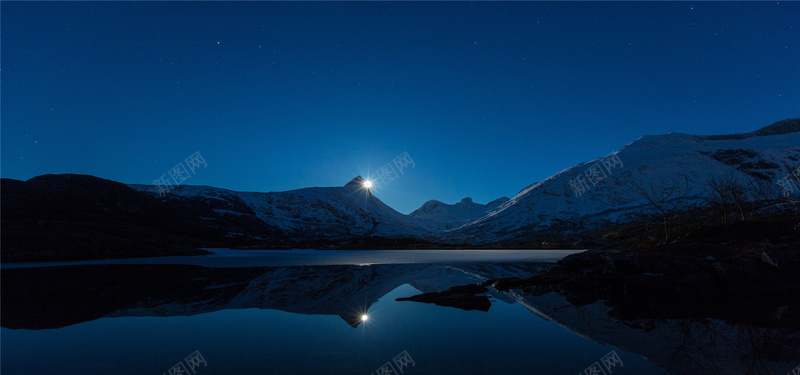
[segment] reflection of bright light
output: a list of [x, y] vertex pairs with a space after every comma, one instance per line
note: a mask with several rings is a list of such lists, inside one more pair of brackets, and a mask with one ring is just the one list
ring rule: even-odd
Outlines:
[[369, 317], [367, 317], [369, 316], [365, 314], [361, 316], [361, 320], [365, 322], [366, 321], [367, 321]]
[[372, 187], [373, 186], [373, 182], [369, 180], [365, 180], [363, 184], [364, 187], [368, 189]]

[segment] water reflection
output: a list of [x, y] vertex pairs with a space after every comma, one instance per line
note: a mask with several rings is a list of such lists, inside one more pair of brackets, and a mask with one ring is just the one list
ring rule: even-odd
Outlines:
[[540, 263], [517, 264], [416, 264], [359, 266], [353, 265], [237, 268], [212, 268], [182, 265], [113, 265], [7, 269], [2, 272], [3, 290], [2, 296], [3, 327], [18, 329], [36, 329], [57, 328], [105, 317], [138, 316], [188, 316], [220, 310], [253, 308], [272, 309], [301, 314], [339, 315], [349, 326], [356, 327], [366, 320], [370, 306], [380, 298], [401, 285], [408, 284], [421, 291], [437, 292], [454, 286], [477, 283], [496, 277], [526, 276], [550, 266]]
[[[252, 314], [246, 309], [271, 310], [307, 316], [338, 317], [339, 326], [357, 328], [362, 338], [374, 335], [397, 341], [412, 340], [419, 346], [428, 345], [427, 351], [416, 348], [415, 353], [437, 353], [437, 357], [428, 358], [430, 374], [434, 372], [432, 363], [457, 354], [473, 357], [493, 352], [484, 342], [505, 347], [504, 351], [489, 355], [498, 363], [487, 368], [466, 360], [461, 373], [490, 373], [501, 368], [508, 373], [530, 373], [532, 366], [543, 373], [576, 373], [607, 352], [583, 353], [547, 350], [547, 340], [566, 340], [562, 334], [532, 323], [503, 306], [523, 306], [528, 317], [536, 316], [604, 345], [639, 355], [674, 374], [784, 374], [800, 364], [798, 326], [769, 327], [753, 322], [728, 322], [700, 317], [651, 316], [626, 306], [615, 306], [604, 301], [577, 305], [558, 294], [532, 295], [516, 290], [502, 292], [477, 285], [491, 279], [528, 276], [551, 266], [543, 263], [442, 263], [438, 264], [401, 264], [218, 268], [184, 265], [106, 265], [8, 269], [2, 271], [2, 327], [7, 331], [60, 329], [103, 318], [140, 317], [193, 317], [222, 311], [226, 317], [240, 310], [242, 314], [215, 321], [217, 325]], [[397, 331], [416, 315], [434, 321], [430, 327], [414, 326], [415, 333]], [[448, 336], [460, 331], [465, 337], [444, 338], [424, 335], [452, 323]], [[656, 371], [623, 355], [629, 368], [646, 374]], [[384, 358], [383, 346], [355, 346], [359, 352], [369, 347], [375, 358]], [[286, 320], [286, 341], [299, 333], [299, 326]], [[270, 350], [285, 350], [285, 356], [292, 356], [288, 342], [280, 342]], [[327, 330], [333, 338], [343, 335], [339, 328], [319, 328], [314, 330]], [[456, 348], [469, 344], [474, 339], [476, 347], [464, 347], [454, 354], [441, 346]], [[501, 317], [495, 324], [474, 314]], [[361, 372], [350, 364], [341, 373]], [[385, 350], [398, 352], [407, 348], [401, 345]], [[271, 317], [270, 324], [283, 324], [276, 322], [285, 317]], [[321, 369], [308, 365], [307, 374]], [[419, 365], [415, 373], [428, 373]], [[394, 298], [413, 302], [394, 302]], [[286, 373], [305, 373], [295, 369]], [[530, 358], [520, 359], [527, 352]]]
[[635, 352], [674, 374], [748, 374], [753, 375], [784, 374], [800, 364], [800, 331], [796, 325], [797, 320], [787, 320], [781, 325], [763, 325], [759, 319], [731, 322], [719, 319], [688, 316], [684, 312], [692, 312], [698, 306], [685, 306], [683, 312], [680, 306], [672, 306], [669, 314], [660, 313], [658, 317], [653, 317], [638, 308], [639, 316], [627, 306], [616, 305], [605, 300], [578, 306], [557, 292], [537, 296], [519, 294], [518, 290], [512, 293], [531, 310], [573, 331], [601, 343]]

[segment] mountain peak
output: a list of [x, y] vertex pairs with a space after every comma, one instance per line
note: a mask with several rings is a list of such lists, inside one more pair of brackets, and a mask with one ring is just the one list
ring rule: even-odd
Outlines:
[[354, 178], [343, 187], [350, 188], [363, 188], [365, 180], [359, 175]]
[[473, 198], [467, 197], [465, 198], [463, 198], [460, 202], [461, 205], [471, 205], [474, 203], [472, 199]]

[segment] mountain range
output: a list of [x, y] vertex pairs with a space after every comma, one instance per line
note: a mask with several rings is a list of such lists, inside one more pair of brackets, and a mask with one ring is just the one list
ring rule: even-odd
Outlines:
[[366, 239], [383, 239], [377, 247], [403, 247], [410, 240], [426, 245], [498, 246], [536, 236], [599, 228], [628, 222], [650, 209], [645, 191], [681, 190], [680, 204], [688, 208], [703, 202], [709, 195], [708, 183], [714, 177], [724, 175], [743, 182], [762, 181], [772, 186], [800, 166], [800, 118], [780, 121], [750, 133], [711, 136], [676, 133], [641, 137], [614, 153], [567, 168], [542, 181], [529, 185], [512, 198], [503, 197], [483, 205], [466, 198], [454, 205], [430, 200], [408, 215], [397, 212], [372, 194], [359, 175], [341, 187], [316, 187], [280, 192], [241, 192], [207, 186], [181, 185], [161, 195], [157, 186], [119, 183], [87, 175], [43, 175], [24, 181], [2, 179], [2, 261], [57, 260], [201, 253], [198, 247], [323, 247], [356, 247]]

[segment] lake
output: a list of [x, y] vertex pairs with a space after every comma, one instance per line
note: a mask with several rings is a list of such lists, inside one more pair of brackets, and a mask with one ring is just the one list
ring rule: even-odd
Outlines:
[[[622, 321], [609, 316], [610, 307], [603, 304], [575, 305], [554, 292], [540, 296], [523, 295], [520, 291], [499, 292], [491, 287], [479, 296], [491, 302], [487, 311], [395, 299], [506, 277], [524, 277], [552, 267], [555, 261], [575, 251], [478, 250], [458, 251], [238, 251], [217, 249], [211, 256], [156, 258], [41, 264], [4, 264], [2, 274], [2, 374], [410, 374], [704, 374], [746, 374], [745, 367], [782, 375], [800, 362], [736, 358], [742, 349], [736, 340], [746, 328], [719, 322]], [[712, 349], [714, 357], [703, 351]]]

